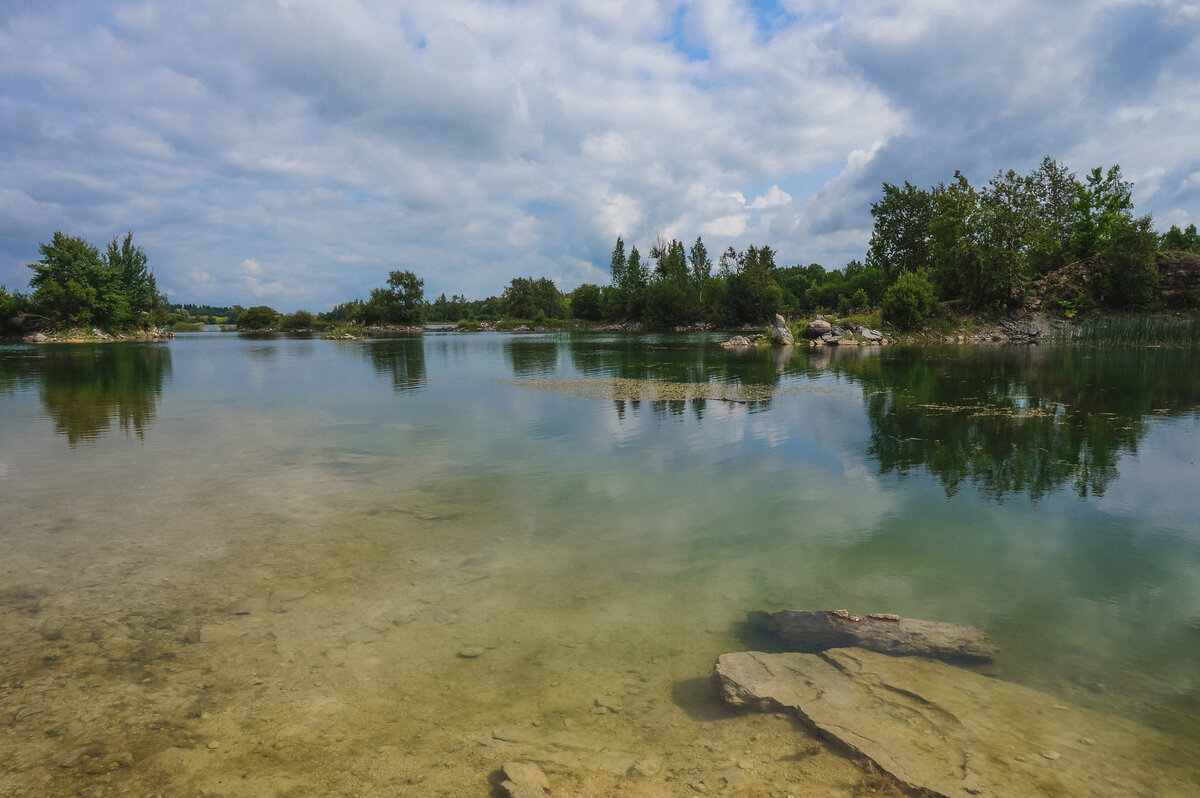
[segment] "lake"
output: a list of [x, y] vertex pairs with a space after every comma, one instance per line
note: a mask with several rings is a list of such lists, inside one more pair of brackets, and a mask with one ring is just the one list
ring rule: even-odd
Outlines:
[[1194, 742], [1200, 737], [1200, 351], [1066, 346], [724, 351], [717, 335], [469, 334], [446, 332], [356, 342], [201, 332], [160, 344], [0, 346], [0, 656], [0, 795], [484, 795], [502, 762], [544, 755], [556, 795], [689, 795], [742, 786], [760, 795], [896, 794], [888, 784], [780, 715], [740, 715], [723, 708], [707, 678], [718, 654], [772, 645], [747, 617], [758, 610], [843, 608], [976, 625], [989, 633], [1000, 651], [996, 675], [1087, 708], [1113, 713]]

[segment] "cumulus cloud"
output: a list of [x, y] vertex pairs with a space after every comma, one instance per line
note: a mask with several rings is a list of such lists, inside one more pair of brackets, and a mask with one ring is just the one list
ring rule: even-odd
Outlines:
[[1161, 219], [1200, 217], [1200, 152], [1192, 134], [1200, 120], [1200, 17], [1189, 4], [1173, 2], [1039, 3], [1029, 0], [985, 6], [893, 0], [883, 3], [788, 0], [763, 6], [728, 0], [570, 3], [352, 0], [249, 4], [225, 0], [195, 8], [162, 2], [96, 4], [63, 1], [19, 4], [0, 15], [0, 283], [22, 287], [40, 242], [59, 229], [102, 243], [129, 229], [146, 250], [161, 286], [182, 301], [222, 303], [254, 298], [288, 311], [301, 300], [316, 310], [369, 293], [394, 268], [410, 268], [425, 277], [427, 292], [486, 297], [520, 274], [550, 275], [568, 289], [578, 280], [603, 281], [615, 236], [646, 249], [657, 233], [689, 240], [704, 234], [709, 251], [769, 242], [783, 263], [820, 262], [833, 268], [863, 254], [870, 229], [869, 207], [882, 181], [932, 184], [960, 169], [979, 182], [1005, 167], [1028, 170], [1049, 153], [1079, 170], [1119, 162], [1135, 183], [1135, 202]]

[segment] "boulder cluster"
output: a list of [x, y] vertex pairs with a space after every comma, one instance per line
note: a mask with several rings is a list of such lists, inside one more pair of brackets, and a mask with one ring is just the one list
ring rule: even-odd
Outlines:
[[879, 331], [850, 321], [837, 325], [831, 323], [823, 316], [818, 314], [805, 328], [804, 334], [809, 346], [842, 346], [881, 345], [890, 343], [890, 340]]

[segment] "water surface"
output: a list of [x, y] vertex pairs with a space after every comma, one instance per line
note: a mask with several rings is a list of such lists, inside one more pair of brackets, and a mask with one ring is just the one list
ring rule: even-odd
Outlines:
[[[488, 795], [488, 774], [506, 760], [554, 749], [556, 788], [575, 794], [689, 794], [750, 778], [765, 795], [888, 788], [780, 718], [726, 713], [706, 682], [717, 654], [771, 644], [745, 622], [753, 610], [845, 608], [972, 624], [987, 630], [1000, 648], [999, 676], [1190, 739], [1200, 740], [1200, 470], [1200, 357], [1193, 351], [1044, 347], [724, 351], [707, 335], [436, 334], [358, 342], [198, 333], [168, 343], [0, 347], [0, 706], [13, 723], [0, 740], [16, 766], [0, 778], [0, 794], [173, 788], [181, 794], [298, 795], [319, 793]], [[621, 775], [632, 761], [649, 761], [637, 781]]]

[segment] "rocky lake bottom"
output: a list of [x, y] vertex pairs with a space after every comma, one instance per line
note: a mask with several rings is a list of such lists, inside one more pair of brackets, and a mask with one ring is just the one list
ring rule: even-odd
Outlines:
[[[773, 646], [747, 619], [758, 610], [846, 608], [978, 625], [1000, 649], [994, 676], [1046, 696], [1084, 726], [1098, 712], [1170, 741], [1155, 749], [1115, 754], [1131, 772], [1200, 741], [1198, 546], [1190, 527], [1196, 432], [1193, 398], [1158, 402], [1168, 413], [1092, 410], [1089, 442], [1138, 432], [1138, 448], [1096, 449], [1033, 501], [1028, 486], [990, 495], [984, 475], [953, 490], [913, 465], [900, 480], [879, 439], [914, 438], [901, 408], [863, 420], [883, 388], [848, 371], [814, 370], [806, 352], [781, 367], [771, 354], [726, 355], [713, 342], [579, 345], [567, 337], [467, 339], [446, 335], [415, 344], [177, 338], [164, 367], [161, 348], [135, 348], [133, 378], [64, 378], [24, 347], [1, 354], [0, 489], [0, 795], [274, 796], [497, 795], [504, 762], [537, 762], [556, 796], [906, 795], [902, 780], [782, 705], [751, 713], [728, 705], [710, 676], [719, 655]], [[1029, 381], [1006, 413], [976, 412], [955, 422], [981, 446], [1016, 421], [1071, 438], [1064, 410], [1025, 409], [1046, 387]], [[1082, 725], [1061, 745], [1018, 753], [1042, 776], [1078, 771], [1084, 738], [1109, 743]], [[956, 433], [943, 395], [921, 397], [919, 416], [947, 449]], [[1069, 480], [1108, 463], [1105, 491], [1080, 496]], [[1052, 461], [1071, 463], [1070, 448], [1043, 436], [1015, 451], [1054, 448]], [[746, 368], [703, 389], [680, 388], [730, 363]], [[1160, 782], [1157, 795], [1186, 794], [1187, 774]], [[870, 374], [889, 354], [846, 360]], [[989, 401], [974, 389], [960, 402], [976, 408]]]

